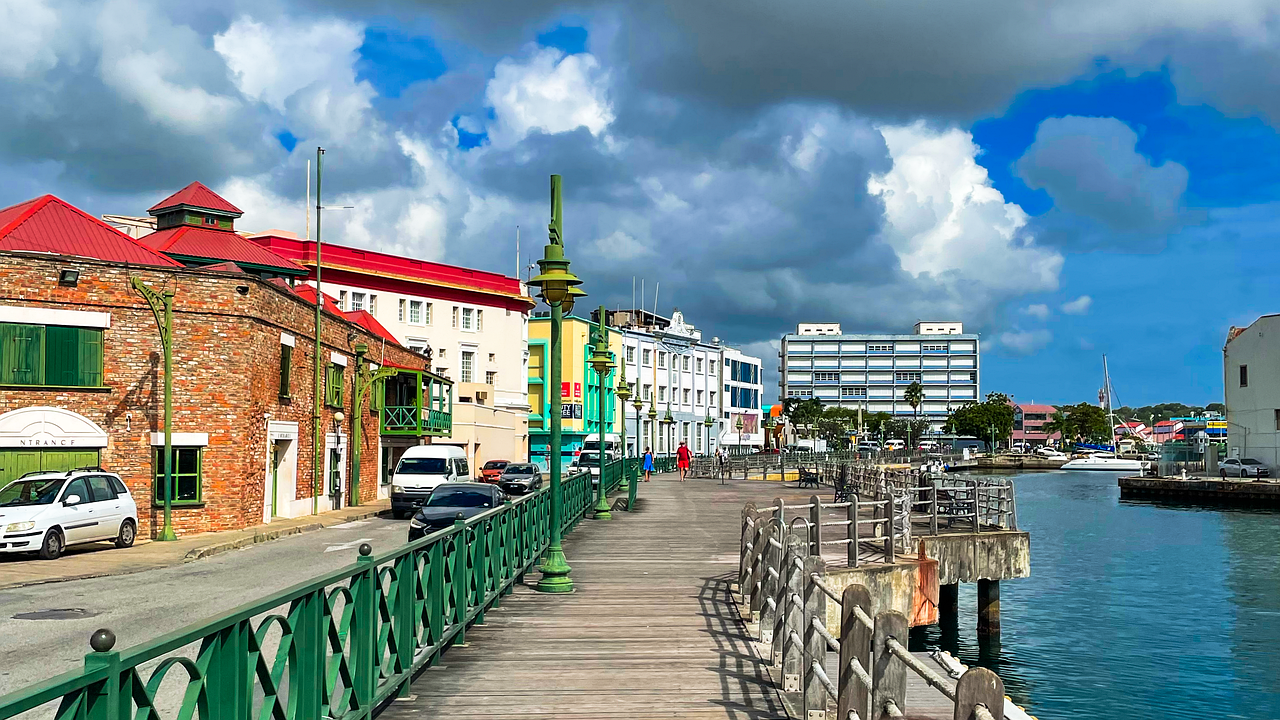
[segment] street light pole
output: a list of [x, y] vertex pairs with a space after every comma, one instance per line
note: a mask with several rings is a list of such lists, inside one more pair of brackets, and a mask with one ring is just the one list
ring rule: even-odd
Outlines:
[[561, 176], [552, 174], [550, 184], [551, 220], [548, 227], [549, 241], [544, 247], [544, 258], [538, 261], [540, 274], [529, 280], [528, 285], [542, 289], [541, 297], [551, 307], [551, 325], [550, 370], [551, 396], [549, 409], [550, 431], [549, 466], [551, 478], [551, 521], [549, 544], [540, 569], [542, 576], [536, 587], [539, 592], [556, 593], [572, 592], [574, 588], [570, 577], [571, 569], [564, 556], [562, 542], [563, 496], [561, 485], [561, 371], [562, 357], [561, 328], [563, 320], [563, 304], [581, 280], [569, 272], [569, 261], [564, 257], [562, 233]]
[[605, 441], [606, 375], [615, 364], [609, 355], [606, 336], [607, 328], [605, 321], [605, 308], [602, 304], [599, 308], [597, 339], [589, 363], [597, 375], [598, 405], [599, 468], [599, 477], [597, 485], [597, 499], [594, 511], [596, 520], [610, 520], [611, 516], [605, 492], [605, 470], [606, 462]]
[[132, 277], [129, 284], [144, 297], [153, 312], [160, 332], [164, 361], [164, 494], [163, 526], [156, 538], [157, 541], [173, 541], [178, 539], [171, 523], [172, 500], [176, 490], [173, 475], [172, 426], [172, 400], [173, 390], [172, 379], [173, 373], [172, 354], [173, 304], [175, 291], [168, 287], [160, 294], [145, 285], [140, 277]]
[[322, 372], [322, 336], [321, 331], [323, 300], [321, 277], [322, 266], [321, 247], [321, 217], [322, 213], [321, 192], [322, 160], [325, 150], [317, 146], [316, 197], [316, 241], [315, 245], [316, 261], [315, 277], [316, 281], [314, 364], [314, 396], [313, 421], [312, 514], [318, 514], [318, 500], [320, 492], [322, 453], [322, 414], [324, 387]]
[[[620, 488], [626, 490], [629, 496], [631, 488], [631, 481], [627, 471], [627, 451], [626, 408], [627, 402], [632, 396], [626, 380], [626, 361], [620, 358], [620, 364], [621, 370], [615, 391], [615, 395], [620, 402], [619, 407], [620, 430], [619, 434], [622, 447], [622, 478]], [[632, 510], [631, 502], [628, 502], [627, 510]]]

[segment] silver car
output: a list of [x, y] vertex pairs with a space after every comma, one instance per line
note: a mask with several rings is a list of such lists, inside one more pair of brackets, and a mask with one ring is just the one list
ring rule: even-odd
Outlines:
[[1219, 467], [1221, 477], [1237, 477], [1241, 478], [1250, 477], [1258, 478], [1269, 477], [1269, 469], [1266, 465], [1255, 459], [1249, 458], [1240, 459], [1236, 458], [1228, 458], [1221, 463]]

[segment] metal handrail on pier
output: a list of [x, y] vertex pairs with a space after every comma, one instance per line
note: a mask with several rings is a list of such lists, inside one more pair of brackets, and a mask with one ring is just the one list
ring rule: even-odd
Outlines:
[[[738, 585], [744, 610], [759, 621], [757, 640], [767, 647], [783, 692], [806, 720], [824, 720], [834, 705], [837, 720], [902, 717], [907, 707], [907, 671], [913, 672], [956, 704], [955, 717], [970, 720], [1003, 720], [1005, 707], [1004, 684], [996, 673], [982, 667], [969, 668], [954, 686], [907, 650], [908, 619], [894, 610], [872, 614], [871, 594], [864, 585], [852, 584], [839, 593], [826, 582], [826, 565], [821, 556], [821, 527], [840, 524], [856, 529], [859, 500], [853, 499], [836, 505], [850, 509], [853, 520], [826, 524], [814, 519], [825, 505], [815, 497], [807, 504], [789, 508], [810, 510], [812, 517], [795, 516], [789, 524], [783, 522], [786, 507], [779, 498], [771, 508], [758, 509], [751, 503], [744, 508]], [[826, 629], [827, 602], [835, 603], [840, 618], [838, 636]], [[835, 680], [827, 674], [825, 665], [828, 651], [839, 655]], [[871, 506], [896, 507], [893, 499], [864, 503]]]

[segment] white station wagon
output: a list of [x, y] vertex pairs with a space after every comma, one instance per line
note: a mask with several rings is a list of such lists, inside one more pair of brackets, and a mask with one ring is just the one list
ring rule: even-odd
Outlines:
[[118, 475], [96, 468], [81, 468], [73, 471], [31, 473], [4, 486], [0, 491], [0, 553], [37, 552], [42, 559], [57, 559], [67, 546], [83, 543], [112, 540], [119, 549], [131, 546], [136, 538], [138, 523], [136, 503]]

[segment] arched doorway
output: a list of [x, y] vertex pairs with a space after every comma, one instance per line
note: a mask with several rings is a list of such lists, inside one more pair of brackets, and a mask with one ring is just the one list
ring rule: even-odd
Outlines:
[[99, 450], [107, 446], [107, 433], [93, 421], [73, 411], [52, 407], [28, 407], [0, 414], [0, 486], [29, 472], [70, 470], [74, 468], [99, 465]]

